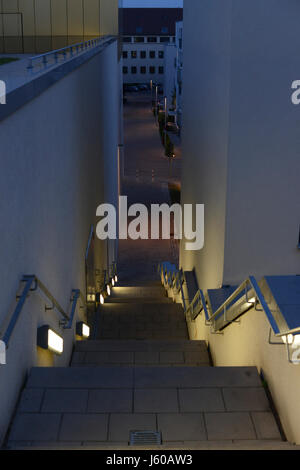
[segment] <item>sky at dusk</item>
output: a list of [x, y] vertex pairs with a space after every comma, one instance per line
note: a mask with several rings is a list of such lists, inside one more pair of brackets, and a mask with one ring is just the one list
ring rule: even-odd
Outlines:
[[155, 8], [160, 7], [172, 7], [174, 8], [179, 7], [183, 7], [183, 0], [123, 0], [123, 7], [143, 7], [147, 8], [151, 7]]

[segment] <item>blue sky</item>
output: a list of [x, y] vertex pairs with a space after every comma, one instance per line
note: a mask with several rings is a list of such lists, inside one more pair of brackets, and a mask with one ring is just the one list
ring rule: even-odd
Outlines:
[[123, 0], [123, 7], [182, 7], [183, 5], [183, 0]]

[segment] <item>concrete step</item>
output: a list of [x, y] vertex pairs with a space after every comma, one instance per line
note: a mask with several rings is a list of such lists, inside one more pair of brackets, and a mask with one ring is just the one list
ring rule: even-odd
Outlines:
[[140, 298], [138, 299], [145, 298], [157, 298], [166, 297], [165, 289], [161, 286], [138, 286], [126, 287], [116, 286], [111, 289], [111, 297], [116, 298]]
[[183, 310], [181, 305], [170, 303], [144, 303], [109, 303], [101, 306], [96, 316], [95, 327], [93, 333], [93, 339], [115, 339], [162, 340], [188, 339], [188, 332]]
[[8, 446], [15, 448], [20, 447], [49, 445], [53, 448], [89, 446], [112, 446], [117, 449], [128, 445], [131, 430], [149, 430], [162, 432], [163, 445], [179, 447], [186, 445], [190, 448], [196, 446], [209, 447], [212, 441], [219, 445], [232, 445], [237, 441], [246, 441], [252, 445], [262, 446], [263, 440], [281, 443], [281, 437], [256, 368], [250, 367], [223, 368], [201, 367], [165, 367], [163, 373], [160, 367], [76, 367], [72, 368], [32, 368], [21, 397], [8, 439]]
[[171, 304], [174, 302], [171, 298], [159, 296], [160, 297], [119, 297], [111, 296], [105, 298], [105, 304], [116, 303], [135, 303], [137, 304], [141, 302], [146, 303], [167, 303]]
[[71, 365], [76, 366], [118, 365], [135, 366], [139, 366], [143, 365], [152, 366], [156, 365], [161, 366], [210, 366], [210, 360], [205, 341], [103, 341], [81, 341], [77, 342], [72, 358]]

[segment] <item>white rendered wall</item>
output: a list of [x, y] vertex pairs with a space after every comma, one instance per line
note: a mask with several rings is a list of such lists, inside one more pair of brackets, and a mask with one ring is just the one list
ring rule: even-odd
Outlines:
[[[85, 293], [85, 256], [91, 224], [95, 223], [96, 207], [102, 202], [117, 202], [117, 151], [119, 127], [119, 69], [117, 51], [117, 40], [100, 53], [0, 123], [1, 158], [2, 170], [0, 174], [0, 205], [2, 228], [0, 233], [1, 261], [2, 268], [0, 272], [1, 300], [0, 325], [15, 305], [14, 301], [21, 277], [25, 274], [36, 274], [65, 309], [69, 311], [71, 290], [78, 287]], [[7, 355], [7, 364], [0, 367], [0, 443], [4, 437], [22, 385], [30, 368], [35, 365], [56, 366], [68, 366], [74, 339], [74, 330], [65, 332], [59, 328], [59, 317], [53, 310], [45, 313], [43, 301], [33, 294], [26, 303], [11, 340]], [[65, 338], [65, 353], [59, 357], [37, 349], [36, 342], [37, 327], [48, 323]], [[106, 262], [106, 244], [97, 247], [96, 267], [103, 268]], [[115, 255], [110, 247], [111, 257]]]
[[195, 267], [201, 287], [206, 288], [240, 282], [250, 274], [261, 276], [265, 274], [298, 274], [300, 265], [300, 252], [297, 248], [299, 234], [300, 192], [299, 178], [300, 170], [300, 108], [291, 104], [291, 83], [299, 77], [299, 56], [300, 39], [298, 24], [300, 5], [296, 0], [287, 3], [280, 0], [227, 0], [185, 0], [184, 15], [183, 127], [183, 163], [182, 193], [183, 203], [205, 203], [205, 248], [199, 252], [186, 252], [181, 249], [181, 264], [186, 270]]

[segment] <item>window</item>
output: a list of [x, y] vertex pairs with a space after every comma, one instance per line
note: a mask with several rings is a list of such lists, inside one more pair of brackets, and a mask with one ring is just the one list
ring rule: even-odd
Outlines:
[[146, 51], [141, 51], [140, 53], [140, 57], [141, 59], [145, 59], [146, 57]]
[[127, 66], [123, 66], [123, 74], [128, 74], [128, 67]]
[[159, 58], [162, 59], [164, 58], [164, 51], [159, 51], [158, 54]]
[[135, 37], [134, 40], [135, 43], [144, 43], [144, 37], [142, 36], [138, 36], [140, 37]]
[[131, 57], [132, 59], [136, 59], [137, 57], [137, 51], [131, 51]]
[[133, 66], [132, 68], [131, 66], [131, 74], [136, 74], [137, 72], [137, 67]]
[[152, 59], [156, 57], [156, 54], [154, 50], [151, 50], [149, 53], [149, 57]]
[[160, 42], [162, 43], [169, 42], [170, 41], [170, 37], [164, 36], [166, 37], [160, 37]]
[[164, 26], [166, 27], [162, 27], [161, 32], [163, 34], [168, 34], [169, 30], [168, 31], [168, 27]]
[[164, 74], [164, 68], [165, 67], [161, 66], [159, 68], [159, 74]]
[[143, 29], [140, 25], [139, 27], [136, 27], [136, 34], [142, 34], [143, 33]]
[[131, 37], [124, 37], [123, 40], [123, 42], [127, 43], [131, 43]]
[[123, 59], [127, 59], [128, 57], [128, 51], [123, 51]]
[[151, 74], [155, 74], [156, 70], [157, 69], [153, 66], [150, 66], [149, 69], [149, 73]]
[[146, 67], [145, 66], [141, 66], [140, 71], [141, 74], [146, 74]]
[[157, 37], [151, 37], [151, 36], [147, 38], [147, 42], [150, 43], [156, 43], [157, 41]]

